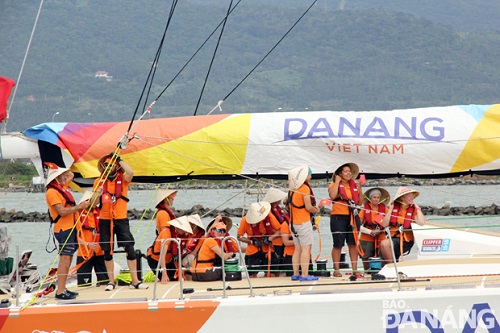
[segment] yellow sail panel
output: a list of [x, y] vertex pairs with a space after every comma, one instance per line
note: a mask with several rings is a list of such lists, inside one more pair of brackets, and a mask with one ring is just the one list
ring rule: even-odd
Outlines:
[[500, 158], [500, 138], [498, 134], [499, 132], [500, 114], [500, 105], [496, 104], [487, 110], [484, 115], [470, 136], [468, 141], [452, 168], [450, 172], [459, 172], [465, 170], [473, 169], [478, 166], [492, 162]]

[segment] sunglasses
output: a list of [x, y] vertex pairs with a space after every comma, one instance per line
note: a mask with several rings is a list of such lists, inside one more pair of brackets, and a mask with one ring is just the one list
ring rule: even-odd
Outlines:
[[224, 229], [215, 229], [215, 231], [221, 233], [225, 233], [226, 230]]

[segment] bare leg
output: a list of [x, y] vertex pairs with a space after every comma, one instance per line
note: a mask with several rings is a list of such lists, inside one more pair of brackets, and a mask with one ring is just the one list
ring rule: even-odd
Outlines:
[[298, 276], [299, 274], [299, 270], [301, 261], [301, 257], [302, 247], [299, 245], [295, 244], [295, 248], [294, 253], [292, 257], [293, 275]]
[[66, 284], [70, 267], [71, 266], [72, 256], [66, 255], [60, 255], [57, 272], [57, 279], [58, 277], [57, 286], [57, 292], [55, 293], [59, 294], [63, 293], [66, 289]]
[[308, 276], [309, 265], [311, 257], [311, 249], [312, 245], [306, 245], [308, 246], [303, 246], [301, 247], [300, 260], [300, 264], [303, 278]]
[[114, 284], [115, 284], [114, 269], [114, 261], [112, 260], [105, 260], [105, 265], [109, 280], [109, 283]]
[[393, 262], [392, 249], [391, 251], [390, 241], [389, 239], [385, 239], [381, 241], [380, 245], [380, 249], [383, 259], [384, 259], [383, 262], [384, 265]]
[[334, 247], [332, 249], [332, 258], [334, 266], [334, 270], [338, 271], [340, 268], [340, 261], [342, 248], [338, 248]]
[[357, 271], [358, 253], [357, 246], [353, 244], [348, 244], [348, 249], [351, 262], [351, 266], [353, 271]]
[[137, 261], [135, 260], [127, 260], [127, 264], [131, 275], [133, 285], [137, 285], [140, 282], [138, 278], [137, 271]]

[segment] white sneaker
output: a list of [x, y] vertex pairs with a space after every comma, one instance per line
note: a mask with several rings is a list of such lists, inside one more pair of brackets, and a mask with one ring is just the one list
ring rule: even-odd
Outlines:
[[108, 284], [104, 290], [107, 291], [111, 291], [115, 289], [116, 285], [111, 283], [108, 283]]
[[148, 289], [149, 287], [149, 286], [142, 283], [143, 282], [139, 282], [135, 285], [131, 283], [129, 286], [130, 289]]

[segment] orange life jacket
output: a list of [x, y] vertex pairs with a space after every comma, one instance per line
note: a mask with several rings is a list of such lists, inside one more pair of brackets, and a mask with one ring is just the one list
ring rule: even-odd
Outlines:
[[[57, 191], [62, 195], [65, 200], [65, 206], [75, 206], [76, 204], [75, 200], [73, 196], [69, 190], [63, 188], [59, 183], [55, 182], [52, 182], [47, 185], [47, 188], [51, 188], [56, 190]], [[56, 218], [52, 219], [49, 209], [49, 217], [51, 224], [56, 223], [62, 217], [58, 214]]]

